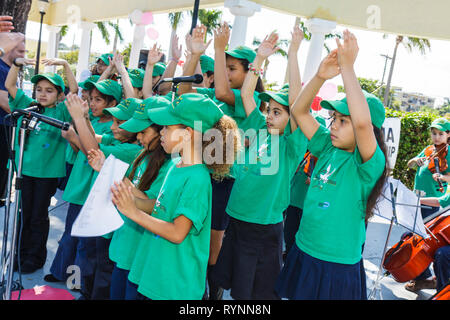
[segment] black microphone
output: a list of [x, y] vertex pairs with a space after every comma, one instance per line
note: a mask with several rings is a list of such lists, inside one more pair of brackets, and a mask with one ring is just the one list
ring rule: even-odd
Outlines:
[[189, 76], [185, 76], [170, 78], [165, 78], [161, 80], [161, 83], [166, 82], [178, 83], [185, 82], [191, 82], [197, 84], [199, 84], [203, 82], [203, 76], [200, 74], [194, 74], [196, 75]]
[[57, 128], [63, 130], [67, 131], [70, 127], [70, 123], [61, 121], [57, 119], [46, 116], [32, 111], [28, 113], [28, 118], [31, 118], [30, 123], [34, 121], [34, 122], [41, 121]]
[[29, 112], [33, 112], [42, 113], [44, 112], [44, 107], [39, 103], [35, 101], [31, 102], [33, 103], [30, 103], [29, 107], [24, 109], [17, 109], [12, 112], [5, 117], [18, 117], [22, 115], [29, 115]]

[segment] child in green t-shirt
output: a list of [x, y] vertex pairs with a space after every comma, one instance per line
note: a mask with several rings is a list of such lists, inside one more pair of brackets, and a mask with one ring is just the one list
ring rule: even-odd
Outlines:
[[[343, 45], [337, 38], [337, 47], [322, 61], [316, 74], [305, 86], [291, 109], [292, 115], [309, 141], [308, 150], [318, 158], [304, 203], [302, 220], [296, 236], [296, 243], [291, 249], [276, 285], [276, 291], [282, 297], [293, 299], [364, 299], [367, 293], [363, 291], [365, 278], [361, 272], [362, 246], [365, 240], [365, 224], [372, 214], [373, 209], [386, 179], [386, 157], [381, 128], [385, 118], [384, 106], [378, 98], [362, 91], [353, 68], [358, 51], [356, 37], [345, 29]], [[334, 111], [333, 120], [329, 130], [319, 124], [310, 113], [310, 105], [324, 82], [341, 73], [347, 98], [336, 101], [322, 101], [320, 106]]]
[[[450, 172], [448, 169], [448, 164], [450, 159], [450, 155], [448, 153], [448, 145], [447, 141], [450, 136], [450, 124], [448, 120], [444, 118], [438, 118], [432, 122], [429, 128], [432, 142], [432, 145], [428, 146], [420, 153], [415, 157], [408, 161], [408, 167], [412, 168], [418, 166], [415, 177], [414, 189], [424, 191], [425, 193], [425, 197], [439, 197], [445, 195], [448, 185], [447, 181], [450, 176]], [[438, 209], [421, 208], [422, 217], [424, 218], [433, 213]], [[435, 170], [434, 159], [439, 159], [440, 174]], [[436, 152], [437, 156], [432, 158], [426, 156], [426, 151], [431, 153]], [[445, 161], [441, 161], [440, 159], [445, 159]], [[431, 161], [431, 167], [429, 165]]]
[[[147, 250], [143, 255], [136, 256], [130, 271], [129, 280], [137, 284], [137, 291], [149, 299], [201, 299], [205, 291], [206, 270], [209, 257], [211, 213], [211, 192], [210, 169], [216, 179], [227, 175], [239, 146], [239, 138], [236, 123], [224, 114], [214, 102], [204, 95], [189, 93], [179, 97], [168, 107], [148, 110], [149, 118], [156, 123], [165, 126], [161, 132], [161, 143], [166, 153], [176, 156], [180, 154], [181, 158], [174, 159], [175, 163], [168, 172], [156, 199], [148, 199], [148, 207], [144, 210], [138, 210], [135, 205], [135, 200], [131, 192], [124, 183], [118, 183], [112, 188], [113, 202], [122, 213], [146, 229], [147, 236], [143, 235], [142, 241], [148, 241]], [[211, 132], [218, 135], [203, 142], [203, 137]], [[201, 122], [201, 128], [197, 125], [196, 121]], [[210, 150], [214, 145], [214, 152]]]
[[[267, 37], [261, 44], [251, 67], [245, 78], [241, 91], [244, 109], [247, 117], [242, 123], [246, 128], [258, 130], [256, 136], [250, 136], [249, 148], [242, 153], [235, 166], [235, 180], [226, 209], [231, 219], [216, 265], [212, 272], [212, 281], [226, 289], [231, 289], [231, 296], [235, 299], [279, 299], [274, 291], [275, 282], [282, 266], [283, 224], [283, 212], [289, 205], [290, 182], [306, 150], [306, 138], [291, 117], [289, 109], [301, 87], [301, 83], [297, 58], [298, 50], [304, 34], [296, 27], [290, 46], [288, 67], [290, 76], [289, 85], [284, 86], [279, 92], [264, 92], [259, 95], [260, 100], [268, 102], [267, 116], [263, 115], [257, 106], [253, 98], [255, 88], [262, 64], [271, 55], [278, 50], [276, 46], [278, 35], [274, 33]], [[256, 157], [256, 161], [251, 161]]]
[[[46, 245], [49, 229], [48, 209], [51, 198], [55, 193], [58, 185], [58, 179], [65, 176], [65, 155], [66, 143], [61, 134], [61, 130], [44, 122], [38, 122], [37, 126], [32, 130], [26, 132], [22, 168], [22, 214], [20, 218], [22, 226], [22, 230], [19, 240], [20, 256], [20, 265], [14, 264], [23, 273], [31, 273], [40, 268], [45, 264], [47, 253]], [[70, 115], [67, 110], [64, 102], [58, 103], [64, 99], [65, 84], [63, 80], [58, 74], [52, 73], [37, 74], [30, 80], [34, 85], [36, 100], [29, 97], [21, 90], [16, 87], [19, 68], [27, 64], [33, 64], [34, 61], [22, 58], [16, 58], [8, 74], [5, 84], [9, 94], [9, 102], [11, 111], [28, 108], [32, 102], [38, 102], [43, 108], [42, 114], [48, 117], [67, 122], [71, 121]], [[60, 59], [44, 59], [43, 64], [49, 66], [63, 66], [71, 92], [78, 92], [77, 83], [67, 61]], [[15, 169], [19, 164], [19, 129], [17, 132], [15, 150]], [[20, 125], [23, 117], [19, 117], [16, 123]]]
[[[137, 203], [139, 206], [139, 199], [151, 199], [156, 198], [165, 176], [171, 165], [171, 160], [165, 152], [160, 143], [160, 132], [163, 127], [154, 123], [148, 118], [147, 111], [150, 108], [164, 107], [169, 105], [169, 101], [161, 97], [152, 97], [142, 101], [134, 112], [133, 117], [119, 126], [123, 130], [136, 133], [138, 141], [144, 148], [139, 154], [128, 169], [124, 182], [128, 184], [132, 189], [133, 195], [138, 199]], [[109, 248], [109, 257], [114, 264], [114, 268], [111, 277], [111, 281], [110, 300], [124, 300], [126, 297], [126, 288], [133, 285], [127, 283], [128, 275], [132, 263], [135, 256], [139, 251], [139, 245], [144, 229], [140, 226], [125, 216], [121, 215], [124, 221], [122, 227], [113, 232], [111, 242]], [[89, 155], [89, 164], [97, 171], [99, 171], [104, 161], [105, 157], [101, 151], [90, 150]]]

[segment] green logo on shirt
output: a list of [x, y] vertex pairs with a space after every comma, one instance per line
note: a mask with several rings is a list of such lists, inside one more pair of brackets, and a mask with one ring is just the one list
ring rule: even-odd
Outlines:
[[330, 180], [331, 175], [335, 172], [335, 168], [332, 172], [331, 169], [331, 163], [327, 168], [326, 170], [323, 170], [318, 173], [314, 178], [315, 181], [319, 181], [317, 185], [314, 185], [314, 187], [318, 187], [319, 189], [323, 189], [326, 184], [332, 185], [335, 186], [336, 184], [336, 182], [332, 180]]

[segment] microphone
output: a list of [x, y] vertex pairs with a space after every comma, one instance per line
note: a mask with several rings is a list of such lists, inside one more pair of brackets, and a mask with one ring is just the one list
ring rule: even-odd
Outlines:
[[12, 112], [5, 117], [18, 117], [22, 115], [26, 115], [25, 116], [29, 115], [29, 112], [35, 112], [39, 113], [39, 114], [44, 112], [44, 107], [39, 103], [35, 101], [31, 102], [33, 103], [30, 103], [29, 107], [24, 109], [17, 109]]
[[183, 82], [191, 82], [197, 84], [199, 84], [203, 82], [203, 76], [200, 74], [194, 74], [196, 75], [189, 76], [185, 76], [170, 78], [165, 78], [160, 81], [160, 83], [167, 82], [171, 82], [177, 84]]
[[[32, 119], [30, 121], [30, 126], [34, 126], [37, 122], [37, 121], [41, 121], [57, 128], [66, 131], [70, 128], [70, 123], [61, 121], [32, 111], [28, 113], [28, 117]], [[31, 122], [33, 122], [33, 125], [31, 125]]]

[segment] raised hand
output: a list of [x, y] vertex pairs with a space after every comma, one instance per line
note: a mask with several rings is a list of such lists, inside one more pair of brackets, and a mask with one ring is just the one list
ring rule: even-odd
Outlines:
[[194, 28], [192, 32], [191, 45], [191, 52], [194, 56], [195, 54], [199, 55], [204, 54], [204, 53], [210, 44], [212, 40], [212, 39], [205, 43], [206, 31], [206, 26], [202, 25], [201, 26]]
[[277, 46], [277, 42], [279, 38], [277, 34], [274, 32], [267, 36], [266, 36], [260, 45], [257, 52], [257, 56], [258, 56], [264, 59], [268, 58], [268, 57], [280, 49]]
[[123, 57], [121, 54], [117, 53], [113, 56], [113, 57], [112, 61], [117, 71], [121, 74], [122, 74], [127, 71], [123, 61]]
[[220, 50], [225, 51], [226, 48], [229, 42], [230, 36], [230, 29], [227, 23], [225, 21], [224, 23], [220, 25], [217, 29], [213, 30], [214, 36], [214, 46], [215, 50]]
[[15, 64], [23, 66], [28, 65], [35, 65], [35, 63], [36, 63], [34, 59], [21, 58], [17, 58], [14, 60]]
[[359, 50], [356, 37], [350, 31], [346, 30], [343, 33], [343, 45], [338, 38], [336, 38], [338, 58], [338, 63], [341, 68], [353, 67], [355, 61]]
[[104, 153], [100, 150], [98, 150], [92, 149], [88, 151], [88, 157], [87, 155], [89, 165], [96, 171], [99, 172], [101, 169], [105, 161], [105, 157]]
[[15, 29], [14, 28], [12, 21], [13, 17], [11, 16], [0, 16], [0, 32], [9, 32]]
[[160, 47], [155, 43], [151, 49], [150, 48], [147, 57], [147, 65], [154, 65], [160, 61], [162, 57], [163, 54]]
[[289, 48], [289, 52], [297, 52], [299, 49], [301, 43], [304, 38], [304, 34], [302, 30], [300, 29], [299, 25], [295, 25], [292, 32], [291, 33], [291, 40]]
[[82, 100], [77, 94], [73, 93], [69, 93], [66, 99], [66, 103], [67, 109], [71, 115], [73, 119], [84, 118], [87, 112], [85, 111], [89, 110], [89, 105], [88, 107], [87, 101]]
[[58, 58], [44, 58], [43, 60], [42, 58], [42, 63], [46, 66], [63, 66], [69, 63], [66, 60]]
[[338, 53], [336, 48], [335, 50], [331, 51], [322, 61], [319, 67], [317, 74], [317, 76], [325, 81], [333, 78], [339, 74], [340, 72], [340, 68], [338, 62]]
[[172, 38], [171, 55], [173, 60], [178, 61], [180, 60], [182, 53], [182, 47], [181, 43], [179, 46], [179, 39], [177, 35], [175, 33]]

